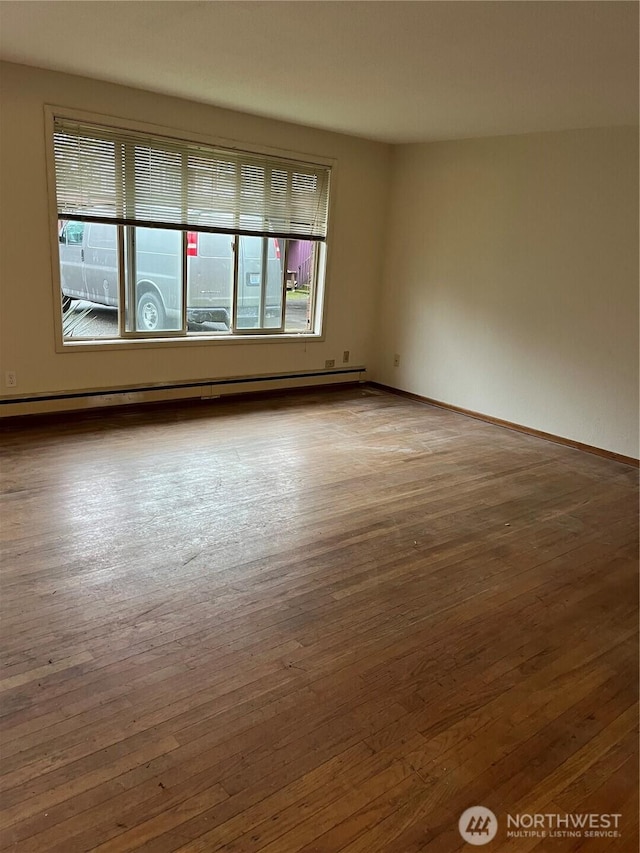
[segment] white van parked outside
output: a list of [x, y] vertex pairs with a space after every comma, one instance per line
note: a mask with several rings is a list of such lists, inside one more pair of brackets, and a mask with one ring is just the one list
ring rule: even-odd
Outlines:
[[[186, 317], [189, 330], [231, 327], [235, 313], [235, 324], [237, 329], [279, 328], [283, 314], [283, 241], [269, 237], [124, 226], [126, 268], [135, 270], [135, 287], [128, 291], [131, 304], [135, 304], [135, 326], [130, 331], [152, 332], [177, 330], [182, 327], [182, 269], [186, 259]], [[68, 308], [72, 300], [86, 300], [100, 305], [118, 306], [120, 299], [118, 260], [118, 225], [88, 221], [61, 220], [59, 230], [60, 267], [63, 308]], [[234, 253], [238, 255], [237, 283], [234, 302]]]

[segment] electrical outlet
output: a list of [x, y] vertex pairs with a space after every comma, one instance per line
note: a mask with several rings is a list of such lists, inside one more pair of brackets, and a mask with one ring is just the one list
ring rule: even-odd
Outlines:
[[6, 371], [5, 376], [5, 383], [6, 387], [16, 387], [17, 383], [17, 377], [15, 371]]
[[349, 362], [350, 354], [349, 350], [345, 350], [344, 352], [343, 350], [343, 356], [342, 360], [345, 364]]
[[399, 367], [400, 365], [400, 356], [399, 354], [395, 354], [394, 357], [394, 362], [393, 360], [394, 367]]
[[327, 359], [325, 362], [325, 367], [326, 369], [335, 367], [335, 359]]

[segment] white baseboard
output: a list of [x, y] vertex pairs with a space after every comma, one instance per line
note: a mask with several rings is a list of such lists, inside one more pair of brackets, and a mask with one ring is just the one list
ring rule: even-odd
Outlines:
[[239, 377], [201, 382], [139, 388], [131, 387], [117, 389], [99, 390], [7, 398], [0, 401], [0, 418], [24, 415], [86, 410], [107, 407], [192, 399], [214, 400], [225, 396], [300, 388], [308, 388], [367, 381], [366, 368], [360, 366], [336, 371], [270, 375], [255, 377]]

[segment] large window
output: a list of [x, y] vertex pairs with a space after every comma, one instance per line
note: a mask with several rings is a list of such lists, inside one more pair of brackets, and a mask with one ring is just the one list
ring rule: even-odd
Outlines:
[[311, 334], [318, 332], [319, 277], [324, 267], [330, 167], [200, 144], [54, 117], [54, 154], [63, 337], [65, 341], [196, 336]]

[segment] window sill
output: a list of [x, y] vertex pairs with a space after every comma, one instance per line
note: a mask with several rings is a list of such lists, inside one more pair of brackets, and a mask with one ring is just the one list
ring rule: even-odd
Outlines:
[[92, 339], [82, 339], [65, 341], [57, 344], [56, 351], [61, 352], [105, 351], [147, 348], [165, 348], [219, 345], [245, 345], [274, 343], [317, 342], [324, 342], [324, 334], [318, 333], [301, 332], [288, 334], [244, 334], [223, 336], [219, 335], [180, 336], [132, 338]]

